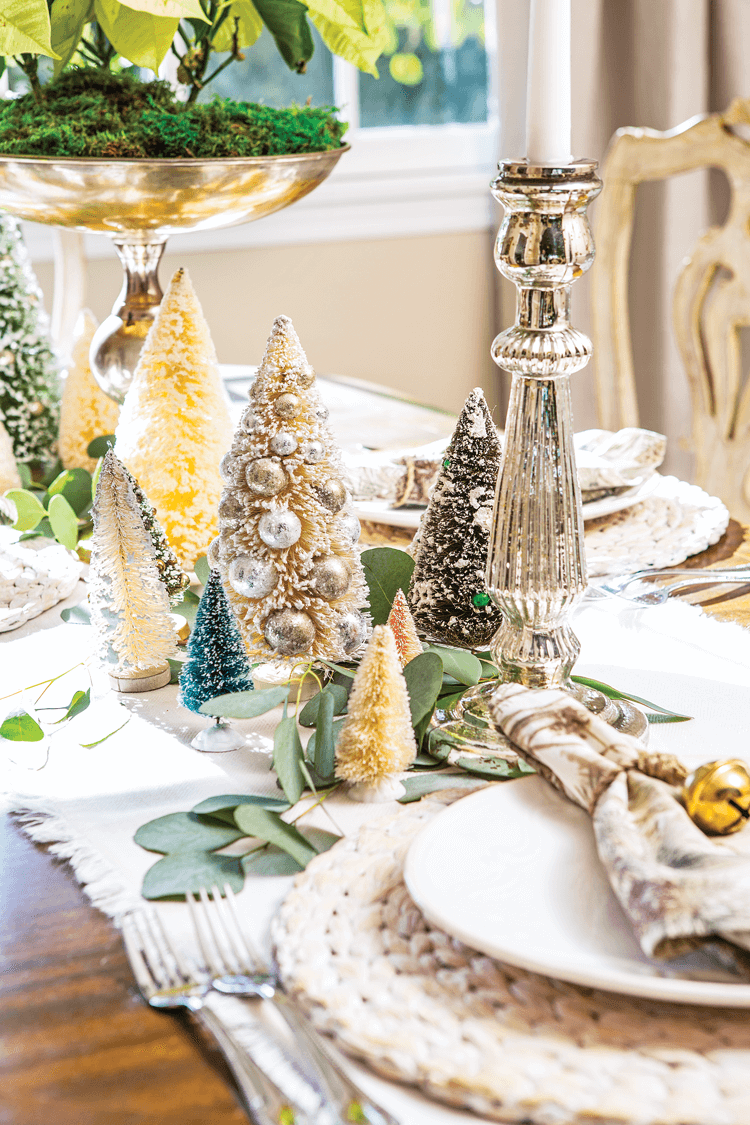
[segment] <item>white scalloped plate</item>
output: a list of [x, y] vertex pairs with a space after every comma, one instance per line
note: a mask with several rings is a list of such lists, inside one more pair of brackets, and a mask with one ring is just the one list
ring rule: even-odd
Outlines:
[[[469, 946], [510, 964], [558, 979], [625, 994], [682, 1003], [750, 1008], [750, 984], [736, 983], [704, 952], [667, 963], [651, 961], [643, 954], [598, 860], [590, 817], [537, 776], [485, 788], [457, 802], [431, 821], [411, 844], [405, 867], [405, 882], [411, 896], [428, 919]], [[694, 683], [693, 697], [700, 691], [707, 711], [714, 709], [706, 693], [726, 694], [719, 684], [678, 677]], [[734, 708], [750, 709], [750, 690], [732, 684]]]

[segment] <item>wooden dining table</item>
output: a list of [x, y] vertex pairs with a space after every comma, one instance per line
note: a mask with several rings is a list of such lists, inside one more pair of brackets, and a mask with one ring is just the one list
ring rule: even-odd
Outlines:
[[[115, 925], [90, 904], [66, 863], [49, 855], [45, 847], [29, 840], [11, 814], [0, 820], [0, 1125], [242, 1125], [247, 1119], [238, 1102], [233, 1082], [223, 1061], [184, 1016], [150, 1010], [139, 995]], [[750, 585], [741, 588], [690, 595], [714, 616], [750, 627]], [[687, 561], [686, 566], [750, 562], [748, 531], [733, 520], [719, 543]], [[403, 545], [409, 536], [397, 530], [365, 524], [363, 538], [371, 545]], [[6, 636], [5, 649], [9, 654], [13, 634]]]

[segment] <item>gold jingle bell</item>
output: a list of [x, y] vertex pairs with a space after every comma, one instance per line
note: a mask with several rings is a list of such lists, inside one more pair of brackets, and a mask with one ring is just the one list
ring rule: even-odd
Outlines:
[[683, 791], [686, 810], [693, 821], [706, 833], [712, 835], [726, 835], [739, 831], [750, 817], [750, 774], [747, 763], [738, 758], [706, 763], [698, 768], [687, 778]]

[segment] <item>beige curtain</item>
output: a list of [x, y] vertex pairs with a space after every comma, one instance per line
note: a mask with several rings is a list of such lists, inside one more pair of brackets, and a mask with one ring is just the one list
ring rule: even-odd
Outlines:
[[[601, 159], [615, 129], [628, 125], [670, 129], [697, 115], [724, 109], [735, 95], [750, 96], [750, 0], [573, 0], [573, 155]], [[641, 424], [667, 434], [669, 439], [667, 469], [686, 479], [692, 478], [689, 394], [671, 329], [671, 293], [681, 262], [706, 226], [720, 222], [727, 206], [726, 185], [718, 173], [696, 172], [664, 184], [648, 184], [639, 188], [632, 254], [630, 294], [634, 355]], [[512, 157], [524, 153], [525, 65], [529, 0], [498, 0], [498, 58], [502, 157]], [[593, 382], [593, 365], [572, 380], [576, 430], [597, 426]], [[574, 285], [574, 324], [590, 334], [589, 281], [585, 278]], [[503, 289], [501, 317], [507, 325], [512, 319], [512, 296]]]

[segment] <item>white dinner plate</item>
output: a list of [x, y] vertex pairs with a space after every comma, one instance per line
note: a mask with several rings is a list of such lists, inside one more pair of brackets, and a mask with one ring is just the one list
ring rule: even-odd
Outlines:
[[449, 807], [426, 826], [411, 845], [405, 867], [405, 882], [411, 896], [429, 920], [468, 945], [505, 962], [561, 980], [636, 996], [703, 1005], [750, 1007], [750, 984], [735, 983], [706, 952], [668, 962], [653, 962], [642, 953], [628, 920], [613, 893], [598, 858], [590, 817], [537, 775], [478, 791]]
[[[375, 501], [353, 501], [351, 510], [362, 520], [416, 530], [426, 508], [422, 507], [393, 508], [384, 499]], [[657, 490], [662, 479], [660, 475], [655, 473], [648, 480], [618, 495], [582, 504], [584, 520], [589, 520], [627, 509]]]

